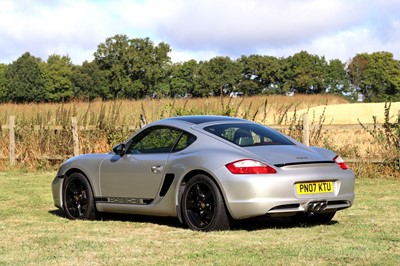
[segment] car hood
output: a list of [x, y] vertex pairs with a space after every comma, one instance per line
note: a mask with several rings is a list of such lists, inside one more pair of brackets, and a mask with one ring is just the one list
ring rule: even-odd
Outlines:
[[246, 147], [245, 149], [253, 154], [262, 160], [270, 164], [277, 165], [294, 164], [298, 164], [316, 162], [325, 162], [332, 161], [332, 158], [328, 158], [318, 153], [310, 148], [298, 146], [299, 145], [272, 145], [270, 146], [258, 146]]
[[105, 154], [84, 154], [80, 155], [70, 158], [66, 161], [66, 163], [70, 163], [78, 161], [101, 161], [108, 157], [110, 157], [110, 154], [103, 153]]
[[59, 170], [60, 174], [62, 174], [66, 171], [71, 168], [77, 168], [85, 172], [86, 169], [98, 169], [101, 163], [104, 159], [109, 158], [113, 156], [112, 154], [83, 154], [70, 158], [61, 164]]

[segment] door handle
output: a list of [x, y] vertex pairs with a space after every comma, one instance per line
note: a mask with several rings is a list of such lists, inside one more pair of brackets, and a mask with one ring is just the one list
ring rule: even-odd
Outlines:
[[154, 173], [158, 173], [162, 172], [163, 168], [163, 166], [157, 165], [151, 167], [151, 171]]

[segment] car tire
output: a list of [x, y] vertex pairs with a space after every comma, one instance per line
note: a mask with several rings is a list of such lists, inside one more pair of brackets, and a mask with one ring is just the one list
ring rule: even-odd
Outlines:
[[230, 217], [226, 209], [222, 195], [214, 181], [209, 177], [199, 173], [188, 181], [183, 192], [181, 200], [181, 207], [183, 219], [186, 224], [190, 229], [198, 231], [205, 231], [226, 230], [230, 229]]
[[76, 172], [66, 177], [64, 181], [62, 193], [65, 214], [69, 219], [92, 220], [96, 219], [96, 212], [93, 193], [90, 185], [86, 177], [82, 174]]

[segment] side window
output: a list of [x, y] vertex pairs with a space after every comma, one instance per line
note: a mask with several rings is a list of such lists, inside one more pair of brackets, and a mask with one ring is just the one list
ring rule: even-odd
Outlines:
[[193, 135], [185, 132], [184, 131], [180, 138], [178, 142], [174, 148], [173, 152], [181, 151], [182, 150], [186, 148], [193, 143], [196, 139], [197, 138]]
[[182, 133], [181, 131], [173, 128], [165, 127], [153, 127], [146, 130], [134, 138], [131, 143], [127, 151], [127, 154], [136, 154], [163, 153], [169, 153], [172, 149], [175, 144], [178, 140]]

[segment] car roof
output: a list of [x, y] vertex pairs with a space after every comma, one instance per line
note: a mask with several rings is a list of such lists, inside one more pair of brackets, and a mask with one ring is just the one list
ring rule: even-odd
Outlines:
[[184, 121], [192, 124], [196, 124], [196, 125], [205, 123], [214, 122], [223, 122], [221, 121], [230, 122], [250, 122], [250, 121], [243, 119], [234, 117], [224, 116], [203, 115], [195, 115], [191, 116], [183, 116], [168, 118], [163, 121], [170, 120], [175, 120]]

